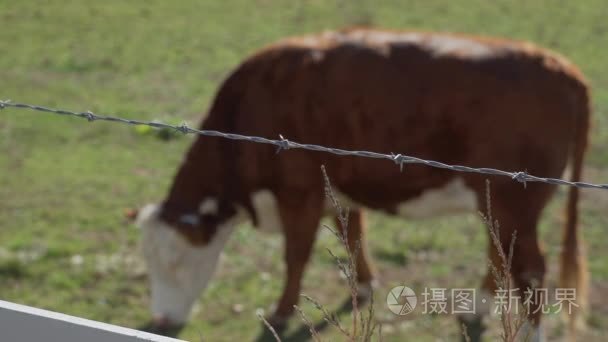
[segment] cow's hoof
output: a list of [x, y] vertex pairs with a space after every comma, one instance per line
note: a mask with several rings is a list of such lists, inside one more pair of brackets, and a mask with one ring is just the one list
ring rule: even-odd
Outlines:
[[486, 328], [485, 324], [483, 322], [483, 315], [459, 315], [458, 319], [461, 329], [465, 329], [461, 341], [466, 342], [466, 341], [475, 342], [479, 342], [482, 340], [482, 336]]
[[151, 321], [146, 324], [139, 327], [136, 329], [138, 330], [164, 336], [171, 337], [177, 337], [185, 325], [181, 324], [172, 324], [164, 323], [160, 324], [157, 320]]
[[546, 341], [542, 327], [542, 325], [539, 326], [535, 326], [526, 321], [521, 327], [520, 331], [516, 337], [517, 337], [516, 341], [520, 341], [525, 342], [523, 341], [534, 342], [544, 342]]
[[265, 319], [275, 331], [279, 333], [285, 331], [287, 327], [290, 316], [291, 315], [282, 315], [276, 313]]
[[376, 280], [371, 280], [373, 281], [365, 282], [359, 282], [357, 288], [357, 298], [358, 302], [362, 304], [368, 302], [371, 298], [375, 289], [379, 286]]

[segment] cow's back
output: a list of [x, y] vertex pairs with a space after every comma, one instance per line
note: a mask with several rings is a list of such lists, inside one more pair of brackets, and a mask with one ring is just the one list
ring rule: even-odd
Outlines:
[[[528, 43], [450, 34], [380, 31], [357, 29], [283, 40], [262, 50], [243, 63], [225, 82], [217, 97], [204, 127], [277, 139], [280, 134], [295, 141], [354, 150], [368, 150], [385, 153], [400, 153], [452, 164], [520, 170], [548, 177], [559, 177], [566, 166], [578, 119], [588, 111], [587, 89], [582, 74], [563, 57]], [[447, 182], [455, 174], [422, 166], [408, 166], [404, 173], [388, 162], [364, 158], [342, 157], [304, 151], [292, 151], [276, 156], [272, 148], [255, 144], [239, 144], [238, 168], [249, 188], [286, 186], [297, 187], [319, 186], [319, 164], [325, 164], [337, 186], [357, 200], [364, 201], [375, 193], [379, 197], [370, 201], [396, 202], [419, 193], [420, 189], [439, 186]]]

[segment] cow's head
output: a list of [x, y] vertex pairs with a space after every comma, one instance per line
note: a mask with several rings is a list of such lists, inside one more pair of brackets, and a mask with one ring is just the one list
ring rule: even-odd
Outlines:
[[186, 323], [193, 304], [207, 284], [216, 269], [223, 248], [235, 226], [242, 217], [240, 210], [226, 203], [221, 203], [211, 198], [202, 201], [197, 209], [189, 211], [178, 210], [165, 204], [149, 204], [137, 211], [129, 214], [141, 230], [141, 247], [148, 271], [151, 290], [151, 309], [156, 325], [167, 327]]

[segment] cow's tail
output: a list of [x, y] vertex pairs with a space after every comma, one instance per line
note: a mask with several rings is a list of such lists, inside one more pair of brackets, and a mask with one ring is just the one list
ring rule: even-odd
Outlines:
[[[566, 224], [564, 228], [561, 253], [560, 278], [559, 288], [576, 290], [560, 290], [565, 295], [567, 291], [575, 291], [575, 303], [578, 307], [573, 306], [569, 313], [567, 302], [563, 302], [562, 312], [565, 313], [570, 334], [574, 334], [576, 330], [584, 328], [584, 318], [588, 308], [588, 283], [589, 279], [584, 242], [577, 228], [578, 214], [579, 188], [570, 186], [568, 196]], [[591, 106], [587, 86], [579, 86], [579, 90], [584, 90], [577, 98], [574, 108], [576, 112], [572, 113], [575, 117], [575, 142], [571, 150], [571, 158], [572, 166], [571, 181], [576, 182], [581, 180], [584, 156], [586, 151], [591, 112]]]

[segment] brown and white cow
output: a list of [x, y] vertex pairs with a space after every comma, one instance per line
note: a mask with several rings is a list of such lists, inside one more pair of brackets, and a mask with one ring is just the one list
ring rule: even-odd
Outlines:
[[[355, 28], [285, 39], [267, 47], [245, 60], [222, 84], [200, 128], [269, 138], [286, 137], [290, 140], [346, 149], [400, 153], [453, 164], [526, 172], [545, 177], [561, 177], [570, 159], [572, 163], [572, 181], [580, 180], [591, 112], [588, 88], [581, 72], [562, 56], [525, 42], [445, 33], [407, 32]], [[235, 225], [249, 218], [256, 227], [281, 229], [284, 239], [284, 256], [287, 268], [284, 290], [271, 320], [278, 323], [291, 315], [299, 297], [301, 281], [326, 204], [320, 166], [324, 164], [336, 190], [353, 205], [349, 237], [364, 239], [363, 208], [411, 218], [466, 211], [485, 210], [485, 176], [455, 172], [409, 164], [403, 172], [391, 162], [290, 149], [277, 155], [273, 146], [199, 136], [193, 143], [178, 170], [167, 197], [158, 205], [149, 205], [140, 210], [136, 223], [143, 229], [143, 245], [151, 282], [152, 312], [157, 321], [172, 324], [186, 322], [191, 306], [212, 276], [222, 250]], [[514, 228], [517, 232], [512, 270], [516, 288], [542, 287], [547, 266], [538, 240], [537, 226], [541, 214], [556, 186], [538, 183], [520, 184], [506, 177], [491, 177], [493, 217], [500, 222], [502, 245], [508, 247]], [[578, 288], [578, 301], [582, 305], [586, 279], [585, 262], [577, 227], [577, 188], [570, 188], [561, 262], [561, 286]], [[375, 276], [364, 243], [357, 262], [359, 282], [368, 288]], [[481, 286], [489, 292], [496, 288], [490, 271]], [[499, 265], [496, 248], [489, 247], [490, 258]], [[535, 327], [540, 325], [540, 313], [529, 315]], [[534, 329], [535, 339], [541, 339], [540, 329]]]

